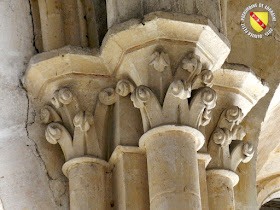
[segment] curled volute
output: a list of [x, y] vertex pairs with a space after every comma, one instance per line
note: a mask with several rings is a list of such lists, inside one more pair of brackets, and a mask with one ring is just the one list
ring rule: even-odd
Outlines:
[[235, 171], [238, 166], [241, 162], [245, 163], [250, 161], [253, 156], [254, 152], [254, 148], [250, 143], [242, 141], [246, 134], [243, 127], [244, 126], [239, 125], [243, 118], [243, 115], [241, 109], [235, 106], [233, 106], [223, 111], [218, 122], [217, 126], [214, 130], [210, 138], [208, 146], [208, 151], [212, 158], [212, 160], [209, 165], [209, 168], [215, 168], [226, 169], [230, 170]]
[[[187, 54], [183, 59], [174, 73], [174, 77], [167, 80], [166, 73], [168, 69], [170, 72], [170, 59], [167, 53], [156, 50], [151, 56], [152, 60], [150, 64], [157, 73], [153, 73], [158, 77], [166, 78], [162, 82], [151, 84], [151, 86], [140, 85], [136, 88], [129, 79], [120, 80], [115, 88], [115, 92], [120, 96], [124, 97], [130, 94], [134, 107], [140, 109], [144, 131], [146, 131], [156, 126], [167, 124], [178, 124], [185, 125], [200, 129], [200, 127], [208, 125], [211, 120], [211, 111], [216, 105], [217, 96], [215, 91], [211, 88], [213, 84], [213, 73], [209, 70], [202, 70], [203, 66], [198, 56], [192, 53]], [[166, 81], [168, 82], [166, 87]]]
[[179, 98], [183, 100], [190, 98], [191, 94], [191, 84], [188, 82], [184, 80], [176, 80], [172, 82], [170, 86], [170, 93], [174, 95], [174, 96]]
[[80, 106], [76, 97], [68, 88], [62, 88], [56, 91], [55, 90], [53, 97], [50, 102], [51, 104], [46, 105], [41, 109], [40, 120], [42, 123], [47, 124], [45, 134], [47, 141], [53, 144], [59, 143], [64, 154], [66, 161], [73, 158], [91, 155], [96, 157], [105, 158], [106, 156], [107, 144], [105, 141], [104, 134], [105, 124], [108, 120], [106, 119], [108, 110], [108, 106], [114, 103], [117, 97], [114, 88], [107, 88], [100, 92], [95, 109], [94, 114], [80, 109]]
[[115, 89], [111, 88], [106, 88], [99, 93], [99, 98], [100, 102], [104, 104], [105, 105], [111, 105], [115, 103], [117, 99], [117, 95], [116, 94]]
[[59, 143], [64, 154], [66, 160], [68, 160], [74, 157], [74, 154], [72, 142], [72, 137], [68, 131], [62, 124], [53, 122], [48, 125], [46, 129], [45, 134], [47, 141], [52, 144], [56, 144]]
[[133, 92], [135, 88], [133, 84], [128, 80], [126, 79], [122, 79], [124, 80], [121, 80], [117, 83], [116, 88], [115, 90], [117, 94], [123, 97], [124, 97]]
[[51, 122], [61, 122], [62, 120], [58, 113], [57, 113], [53, 107], [49, 105], [46, 105], [41, 109], [40, 114], [40, 119], [42, 123], [47, 124]]

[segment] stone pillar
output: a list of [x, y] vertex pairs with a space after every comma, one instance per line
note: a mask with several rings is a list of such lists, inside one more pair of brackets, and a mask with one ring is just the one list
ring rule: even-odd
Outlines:
[[109, 165], [106, 161], [99, 159], [91, 157], [82, 157], [78, 158], [75, 158], [68, 161], [64, 164], [63, 169], [64, 174], [68, 177], [69, 181], [70, 208], [72, 210], [83, 210], [94, 209], [98, 210], [107, 209], [107, 205], [106, 182], [106, 172], [110, 169]]
[[81, 41], [80, 32], [80, 25], [78, 12], [80, 9], [78, 6], [78, 1], [76, 0], [62, 0], [61, 2], [63, 10], [64, 21], [65, 41], [67, 45], [80, 46], [80, 39]]
[[104, 136], [106, 126], [108, 106], [103, 104], [110, 100], [105, 96], [108, 90], [101, 91], [98, 99], [96, 103], [94, 114], [88, 111], [84, 111], [80, 109], [81, 106], [77, 97], [67, 88], [63, 88], [54, 92], [53, 97], [51, 101], [52, 105], [45, 105], [42, 109], [40, 119], [44, 123], [48, 124], [45, 131], [45, 135], [48, 142], [52, 144], [59, 144], [64, 154], [66, 162], [62, 168], [64, 174], [68, 177], [69, 181], [70, 207], [71, 210], [86, 210], [90, 209], [103, 210], [108, 209], [110, 205], [110, 194], [111, 190], [110, 183], [110, 165], [105, 159], [107, 152], [106, 136]]
[[145, 152], [138, 147], [130, 146], [122, 146], [118, 145], [115, 149], [110, 159], [110, 164], [114, 166], [112, 173], [113, 185], [113, 195], [114, 205], [115, 209], [128, 210], [150, 210], [149, 199], [149, 189], [148, 184], [147, 165], [146, 156]]
[[209, 210], [208, 192], [207, 187], [206, 170], [206, 168], [209, 163], [211, 159], [211, 157], [209, 154], [205, 153], [198, 152], [198, 162], [199, 176], [200, 190], [201, 198], [202, 210]]
[[38, 0], [39, 6], [40, 15], [43, 45], [44, 51], [48, 51], [50, 50], [59, 48], [64, 46], [65, 44], [64, 34], [63, 19], [61, 5], [60, 1], [51, 0], [47, 1], [43, 0]]
[[235, 208], [234, 191], [234, 186], [238, 183], [239, 179], [238, 175], [232, 171], [219, 169], [221, 170], [208, 170], [207, 173], [207, 184], [209, 196], [209, 209], [212, 210], [223, 210], [225, 209], [230, 210], [234, 210]]
[[139, 143], [140, 148], [146, 149], [150, 199], [150, 209], [154, 210], [161, 209], [181, 209], [196, 210], [201, 209], [201, 202], [199, 184], [199, 177], [197, 155], [197, 150], [204, 144], [204, 136], [196, 129], [186, 126], [165, 125], [151, 129], [142, 136]]
[[244, 116], [241, 109], [235, 106], [233, 106], [226, 109], [222, 112], [217, 124], [210, 138], [208, 146], [208, 151], [212, 158], [207, 171], [207, 181], [209, 204], [209, 210], [221, 210], [225, 209], [230, 210], [235, 210], [234, 187], [239, 182], [239, 176], [235, 172], [241, 162], [246, 163], [250, 161], [254, 154], [254, 149], [251, 144], [242, 141], [246, 134], [244, 128], [240, 124]]

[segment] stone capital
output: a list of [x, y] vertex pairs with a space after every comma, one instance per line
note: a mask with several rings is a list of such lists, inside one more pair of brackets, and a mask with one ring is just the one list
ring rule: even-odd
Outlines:
[[243, 114], [240, 108], [233, 106], [224, 110], [221, 115], [217, 124], [217, 125], [212, 134], [208, 146], [208, 151], [212, 158], [212, 160], [209, 165], [209, 168], [220, 169], [225, 169], [235, 171], [241, 162], [247, 163], [251, 160], [254, 154], [254, 150], [253, 146], [249, 143], [242, 141], [246, 134], [244, 128], [240, 124], [243, 118]]
[[[35, 108], [37, 121], [45, 125], [45, 137], [50, 144], [59, 144], [65, 157], [65, 163], [62, 168], [63, 173], [69, 178], [71, 209], [88, 209], [96, 205], [98, 209], [105, 209], [109, 204], [108, 200], [123, 201], [114, 208], [125, 208], [129, 193], [133, 192], [132, 198], [137, 201], [139, 192], [145, 194], [141, 205], [153, 209], [171, 208], [176, 209], [201, 209], [209, 206], [214, 209], [217, 201], [221, 209], [234, 209], [234, 186], [240, 181], [236, 171], [240, 163], [247, 163], [252, 159], [255, 149], [251, 144], [243, 140], [246, 134], [241, 122], [247, 114], [268, 91], [267, 85], [248, 68], [242, 65], [224, 64], [230, 52], [230, 43], [207, 18], [195, 15], [188, 15], [170, 12], [152, 12], [141, 19], [119, 20], [108, 16], [109, 29], [99, 49], [93, 49], [69, 46], [57, 49], [67, 43], [79, 43], [75, 46], [98, 46], [98, 36], [84, 36], [92, 31], [94, 24], [82, 11], [93, 6], [80, 4], [91, 1], [79, 1], [80, 9], [72, 12], [78, 15], [82, 33], [73, 40], [67, 40], [71, 34], [63, 34], [65, 30], [60, 30], [60, 36], [51, 43], [51, 34], [45, 32], [54, 20], [44, 17], [47, 6], [55, 5], [53, 0], [50, 4], [39, 0], [40, 11], [43, 16], [44, 50], [49, 51], [34, 56], [28, 66], [23, 83]], [[56, 28], [68, 27], [71, 21], [65, 20], [59, 11], [55, 16], [60, 21]], [[140, 176], [139, 180], [130, 178], [136, 174]], [[92, 27], [85, 27], [85, 23], [92, 23]], [[141, 190], [135, 192], [135, 186]], [[125, 5], [132, 4], [128, 0]], [[72, 6], [78, 2], [72, 1]], [[115, 198], [110, 199], [115, 192]]]
[[93, 115], [91, 112], [82, 109], [83, 105], [80, 104], [77, 96], [72, 93], [69, 88], [63, 88], [54, 92], [53, 97], [50, 102], [41, 109], [40, 114], [40, 121], [47, 125], [45, 132], [46, 139], [50, 144], [55, 144], [59, 143], [64, 154], [66, 161], [77, 158], [81, 158], [85, 156], [90, 156], [105, 159], [108, 153], [107, 148], [108, 142], [105, 141], [105, 131], [108, 118], [108, 106], [115, 102], [114, 97], [110, 92], [110, 88], [105, 89], [99, 93], [99, 98], [96, 103], [95, 109]]

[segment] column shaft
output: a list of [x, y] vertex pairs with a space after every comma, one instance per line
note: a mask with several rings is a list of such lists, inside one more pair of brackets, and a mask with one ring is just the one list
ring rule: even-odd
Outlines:
[[206, 153], [198, 153], [198, 163], [199, 175], [200, 189], [202, 208], [202, 210], [209, 210], [208, 193], [207, 187], [206, 172], [206, 168], [211, 159], [210, 155]]
[[200, 132], [192, 128], [184, 126], [162, 126], [152, 129], [143, 135], [140, 140], [140, 146], [146, 148], [148, 173], [150, 200], [150, 209], [154, 210], [173, 209], [181, 209], [196, 210], [201, 209], [201, 202], [199, 182], [199, 177], [197, 155], [198, 146], [203, 142], [204, 138]]
[[107, 180], [106, 173], [109, 168], [109, 164], [105, 161], [99, 159], [88, 157], [83, 157], [79, 158], [76, 158], [69, 161], [64, 164], [63, 169], [64, 174], [68, 177], [69, 181], [70, 207], [71, 210], [104, 210], [109, 207], [108, 192], [106, 192], [107, 186]]
[[207, 173], [207, 183], [209, 199], [209, 209], [212, 210], [233, 210], [235, 209], [234, 194], [234, 186], [238, 183], [239, 177], [238, 179], [238, 175], [231, 171], [222, 169], [220, 170], [208, 170]]
[[113, 193], [114, 205], [115, 209], [126, 210], [150, 210], [149, 199], [148, 177], [147, 172], [147, 164], [145, 152], [138, 147], [126, 146], [117, 146], [112, 155], [110, 159], [110, 164], [114, 165], [113, 174]]
[[39, 5], [40, 15], [41, 25], [43, 44], [44, 51], [47, 51], [59, 48], [64, 46], [65, 45], [64, 32], [63, 22], [62, 9], [60, 1], [52, 0], [44, 1], [46, 0], [40, 0], [38, 1]]

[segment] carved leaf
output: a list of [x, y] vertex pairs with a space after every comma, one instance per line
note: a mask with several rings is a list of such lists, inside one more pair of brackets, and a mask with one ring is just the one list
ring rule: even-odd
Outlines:
[[[193, 82], [195, 77], [201, 73], [202, 65], [201, 61], [200, 63], [200, 58], [196, 55], [192, 53], [190, 53], [186, 55], [186, 56], [182, 61], [176, 72], [175, 76], [177, 79], [181, 79], [183, 78], [187, 80], [189, 82]], [[194, 89], [193, 87], [192, 89]]]
[[237, 142], [234, 146], [231, 153], [231, 168], [234, 172], [235, 171], [241, 162], [245, 163], [249, 162], [252, 158], [254, 154], [254, 149], [253, 145], [246, 142]]
[[191, 94], [191, 84], [183, 80], [175, 80], [175, 81], [171, 83], [165, 97], [163, 107], [164, 123], [169, 124], [174, 124], [183, 123], [179, 113], [183, 113], [184, 117], [189, 115], [189, 111], [188, 98], [190, 98]]
[[135, 107], [140, 109], [141, 114], [143, 122], [143, 126], [145, 132], [146, 131], [150, 128], [153, 127], [160, 125], [163, 122], [161, 106], [156, 97], [151, 90], [147, 87], [143, 86], [138, 86], [135, 90], [131, 95], [131, 99]]
[[66, 88], [63, 88], [59, 90], [54, 93], [54, 96], [52, 100], [51, 101], [54, 106], [58, 109], [59, 108], [63, 105], [70, 104], [73, 98], [73, 96], [71, 92]]
[[66, 161], [72, 158], [73, 158], [74, 153], [73, 150], [72, 142], [72, 138], [70, 134], [64, 126], [58, 123], [53, 122], [48, 125], [46, 129], [45, 134], [47, 141], [52, 144], [56, 144], [59, 143], [64, 154]]
[[209, 165], [210, 168], [221, 168], [230, 170], [235, 171], [238, 166], [242, 162], [249, 162], [254, 154], [254, 149], [252, 145], [246, 142], [241, 142], [246, 134], [243, 127], [238, 124], [242, 121], [243, 115], [241, 109], [233, 106], [223, 111], [217, 124], [217, 126], [211, 135], [208, 147], [208, 151], [212, 158], [212, 160]]
[[115, 103], [117, 99], [117, 96], [115, 90], [112, 88], [106, 88], [99, 93], [99, 98], [100, 102], [104, 104], [105, 105], [111, 105]]
[[134, 85], [128, 80], [124, 79], [122, 80], [121, 80], [118, 82], [115, 90], [117, 94], [123, 97], [124, 97], [133, 92], [135, 88]]
[[170, 91], [169, 92], [174, 95], [174, 96], [179, 98], [183, 100], [189, 98], [190, 98], [191, 94], [191, 84], [188, 82], [184, 80], [175, 80], [175, 81], [171, 83], [170, 87]]
[[88, 141], [97, 141], [97, 139], [93, 139], [93, 137], [88, 135], [88, 132], [90, 128], [93, 123], [93, 117], [90, 113], [83, 111], [81, 111], [75, 116], [73, 121], [75, 128], [73, 142], [73, 147], [76, 154], [76, 156], [90, 155], [94, 155], [88, 153], [88, 148], [89, 144]]
[[202, 72], [195, 77], [192, 83], [192, 89], [199, 89], [199, 88], [207, 86], [208, 87], [212, 87], [213, 85], [213, 78], [214, 80], [213, 73], [209, 70], [203, 70]]
[[167, 54], [163, 52], [162, 52], [157, 51], [152, 54], [152, 60], [150, 64], [155, 70], [159, 72], [163, 72], [164, 71], [166, 67], [170, 66], [170, 60], [168, 54]]
[[[114, 88], [106, 88], [99, 94], [99, 98], [103, 103], [102, 105], [100, 101], [98, 101], [95, 110], [96, 120], [91, 113], [84, 111], [80, 111], [77, 100], [70, 91], [68, 88], [63, 88], [54, 92], [54, 96], [51, 101], [57, 110], [50, 106], [44, 106], [41, 112], [41, 120], [45, 123], [51, 123], [47, 126], [45, 134], [48, 141], [53, 144], [59, 143], [63, 151], [66, 160], [76, 157], [80, 157], [86, 155], [93, 155], [97, 157], [104, 158], [106, 157], [107, 148], [104, 136], [104, 132], [106, 128], [108, 106], [103, 104], [110, 105], [114, 103], [117, 97]], [[95, 120], [98, 123], [94, 123]]]
[[188, 125], [198, 129], [199, 127], [203, 125], [205, 126], [211, 120], [206, 119], [210, 117], [209, 111], [210, 112], [216, 105], [217, 96], [216, 93], [213, 89], [206, 87], [198, 90], [196, 94], [193, 97], [190, 104], [190, 116], [182, 116], [181, 119], [183, 118], [187, 118], [188, 119], [187, 124]]
[[54, 108], [48, 105], [46, 105], [41, 109], [40, 114], [40, 118], [41, 122], [47, 124], [51, 122], [62, 122], [62, 120], [58, 113], [56, 112]]
[[77, 112], [79, 112], [79, 105], [76, 98], [73, 95], [71, 91], [67, 88], [63, 88], [58, 90], [54, 93], [54, 95], [51, 101], [51, 102], [57, 110], [58, 111], [65, 126], [69, 131], [72, 135], [74, 131], [73, 119]]

